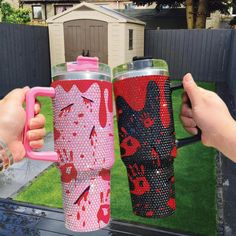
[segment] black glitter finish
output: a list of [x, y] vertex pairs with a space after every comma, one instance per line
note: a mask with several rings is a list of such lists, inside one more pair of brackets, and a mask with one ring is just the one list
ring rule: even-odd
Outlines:
[[[171, 215], [175, 209], [175, 196], [173, 159], [176, 155], [176, 151], [171, 95], [169, 79], [163, 76], [144, 76], [115, 82], [114, 84], [116, 99], [121, 156], [124, 163], [127, 169], [130, 190], [133, 209], [134, 214], [146, 217], [163, 217]], [[132, 94], [132, 91], [136, 89], [135, 85], [139, 86], [146, 87], [146, 97], [145, 101], [140, 101], [141, 96], [137, 96], [137, 93]], [[131, 102], [141, 103], [145, 104], [143, 110], [134, 110], [130, 105], [131, 98], [135, 100]], [[130, 94], [128, 98], [119, 95], [122, 89], [129, 89]], [[165, 110], [161, 110], [161, 106], [168, 106]]]

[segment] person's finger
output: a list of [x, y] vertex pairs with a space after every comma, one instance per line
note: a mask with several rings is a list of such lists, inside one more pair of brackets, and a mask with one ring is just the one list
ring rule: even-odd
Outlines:
[[183, 92], [182, 95], [182, 102], [185, 103], [189, 102], [189, 98], [186, 92]]
[[181, 115], [181, 119], [183, 124], [185, 128], [195, 128], [196, 127], [196, 123], [195, 123], [194, 119], [188, 117], [182, 116]]
[[41, 107], [41, 106], [40, 102], [36, 99], [35, 106], [34, 107], [34, 111], [35, 115], [39, 114]]
[[200, 94], [200, 93], [199, 89], [197, 85], [194, 81], [191, 74], [189, 73], [185, 75], [183, 79], [183, 83], [184, 89], [186, 92], [191, 102], [191, 105], [194, 106], [196, 105], [198, 100], [199, 100]]
[[181, 114], [180, 112], [181, 116], [182, 116], [191, 117], [189, 118], [193, 117], [193, 111], [192, 110], [187, 103], [183, 103], [181, 109]]
[[31, 148], [36, 149], [42, 148], [44, 144], [44, 140], [42, 139], [35, 141], [30, 141], [29, 144]]
[[45, 125], [45, 119], [44, 115], [40, 114], [37, 115], [33, 118], [31, 118], [28, 125], [29, 125], [29, 129], [34, 130], [32, 129], [36, 129], [43, 128]]
[[39, 129], [29, 130], [27, 133], [27, 137], [29, 141], [34, 141], [42, 139], [46, 135], [46, 131], [45, 128], [43, 128]]
[[9, 93], [6, 95], [4, 99], [5, 99], [9, 102], [12, 102], [16, 104], [21, 105], [24, 103], [26, 94], [29, 90], [30, 88], [27, 86], [21, 89], [19, 88], [13, 90]]
[[186, 130], [190, 133], [194, 135], [197, 135], [198, 133], [198, 129], [197, 128], [185, 127]]

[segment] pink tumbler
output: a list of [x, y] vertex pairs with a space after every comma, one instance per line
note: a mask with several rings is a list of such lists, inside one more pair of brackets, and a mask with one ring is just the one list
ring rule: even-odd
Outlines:
[[65, 214], [65, 225], [69, 230], [84, 232], [97, 230], [108, 225], [110, 218], [110, 170], [114, 162], [113, 120], [112, 101], [112, 86], [110, 74], [110, 68], [104, 64], [98, 63], [98, 58], [88, 58], [79, 56], [76, 62], [61, 64], [53, 68], [53, 82], [50, 88], [35, 87], [30, 90], [26, 98], [27, 120], [34, 116], [33, 108], [36, 96], [48, 96], [53, 98], [54, 122], [54, 148], [56, 152], [35, 152], [31, 150], [25, 138], [25, 145], [28, 157], [33, 159], [55, 161], [60, 169], [63, 192], [63, 202]]

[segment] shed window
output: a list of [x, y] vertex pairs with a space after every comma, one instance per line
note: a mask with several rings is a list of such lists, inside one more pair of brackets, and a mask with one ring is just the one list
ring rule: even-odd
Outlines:
[[124, 6], [125, 4], [125, 9], [134, 9], [136, 5], [133, 3], [125, 3]]
[[42, 6], [40, 5], [32, 5], [32, 18], [35, 19], [42, 19]]
[[65, 11], [68, 9], [73, 7], [73, 5], [54, 5], [54, 14], [56, 15]]
[[133, 50], [133, 29], [129, 29], [129, 50]]

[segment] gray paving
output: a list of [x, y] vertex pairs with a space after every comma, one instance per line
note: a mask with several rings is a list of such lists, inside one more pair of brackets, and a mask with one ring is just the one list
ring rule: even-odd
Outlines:
[[[26, 158], [24, 160], [18, 163], [16, 163], [11, 167], [7, 170], [0, 174], [0, 198], [7, 198], [15, 196], [18, 191], [24, 186], [28, 184], [31, 181], [43, 171], [49, 167], [52, 163], [51, 162], [43, 161], [33, 160]], [[45, 144], [42, 150], [53, 150], [53, 137], [52, 133], [49, 133], [45, 138]]]

